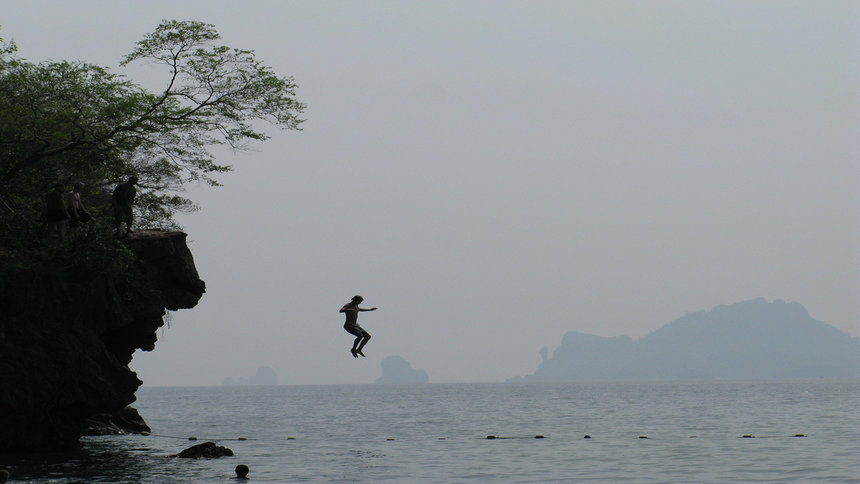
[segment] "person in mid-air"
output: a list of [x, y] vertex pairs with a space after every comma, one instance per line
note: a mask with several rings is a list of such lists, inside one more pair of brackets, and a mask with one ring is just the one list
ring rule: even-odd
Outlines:
[[353, 356], [357, 358], [359, 354], [360, 356], [365, 357], [362, 351], [363, 348], [371, 338], [371, 335], [357, 324], [358, 312], [371, 311], [377, 310], [376, 306], [370, 309], [360, 308], [359, 305], [364, 299], [359, 295], [355, 295], [352, 300], [341, 308], [339, 312], [344, 313], [346, 318], [344, 325], [344, 329], [349, 333], [356, 336], [352, 349], [350, 351]]

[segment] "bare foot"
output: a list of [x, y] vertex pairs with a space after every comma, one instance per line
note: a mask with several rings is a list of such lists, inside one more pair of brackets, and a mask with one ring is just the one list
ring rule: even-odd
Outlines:
[[355, 349], [351, 349], [350, 351], [353, 356], [353, 357], [357, 358], [358, 357], [358, 353]]

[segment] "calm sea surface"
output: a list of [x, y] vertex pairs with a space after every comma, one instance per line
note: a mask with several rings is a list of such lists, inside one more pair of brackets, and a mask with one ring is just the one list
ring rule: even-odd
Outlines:
[[[0, 456], [0, 465], [12, 470], [13, 482], [68, 483], [404, 482], [408, 483], [561, 482], [860, 482], [860, 380], [816, 380], [812, 381], [692, 383], [525, 383], [239, 387], [141, 388], [135, 405], [153, 429], [152, 436], [87, 437], [80, 452], [34, 457]], [[234, 450], [235, 457], [194, 460], [168, 457], [190, 446], [210, 440]], [[238, 463], [250, 466], [250, 481], [237, 481], [233, 470]]]

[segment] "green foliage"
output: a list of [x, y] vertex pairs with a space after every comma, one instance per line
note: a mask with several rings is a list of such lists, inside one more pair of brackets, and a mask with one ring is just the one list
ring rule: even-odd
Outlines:
[[[172, 216], [178, 211], [194, 210], [193, 204], [179, 195], [187, 182], [200, 181], [217, 186], [213, 175], [229, 171], [231, 167], [216, 160], [209, 150], [214, 145], [226, 144], [234, 149], [246, 149], [249, 142], [265, 140], [269, 137], [254, 126], [260, 119], [285, 129], [299, 129], [304, 105], [295, 99], [297, 86], [291, 77], [279, 77], [254, 57], [253, 51], [236, 49], [216, 44], [220, 37], [213, 26], [202, 22], [169, 20], [160, 25], [137, 44], [121, 65], [142, 61], [169, 67], [164, 91], [152, 94], [129, 80], [102, 67], [75, 61], [32, 63], [17, 57], [15, 43], [0, 43], [0, 231], [0, 245], [8, 245], [12, 239], [32, 236], [43, 219], [44, 196], [56, 182], [70, 186], [81, 181], [85, 184], [84, 204], [106, 203], [114, 186], [133, 173], [139, 178], [136, 217], [146, 227], [176, 228]], [[105, 211], [98, 219], [108, 225], [112, 215]]]

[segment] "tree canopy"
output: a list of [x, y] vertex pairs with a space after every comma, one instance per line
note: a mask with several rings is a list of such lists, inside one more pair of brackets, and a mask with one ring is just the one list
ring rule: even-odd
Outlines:
[[54, 184], [71, 185], [84, 182], [86, 199], [105, 200], [115, 184], [134, 174], [139, 180], [137, 214], [144, 224], [161, 227], [174, 227], [173, 213], [194, 208], [192, 203], [180, 195], [182, 187], [193, 180], [218, 185], [213, 175], [231, 170], [230, 166], [218, 161], [209, 150], [216, 145], [227, 145], [236, 150], [246, 149], [249, 143], [269, 138], [258, 126], [261, 120], [285, 129], [300, 129], [304, 105], [296, 99], [297, 86], [292, 77], [280, 77], [256, 58], [254, 52], [217, 44], [220, 38], [213, 25], [195, 21], [166, 20], [141, 40], [119, 65], [143, 61], [166, 68], [165, 88], [155, 93], [106, 68], [79, 61], [29, 62], [18, 57], [15, 43], [0, 41], [0, 232], [32, 232], [41, 223], [45, 196]]

